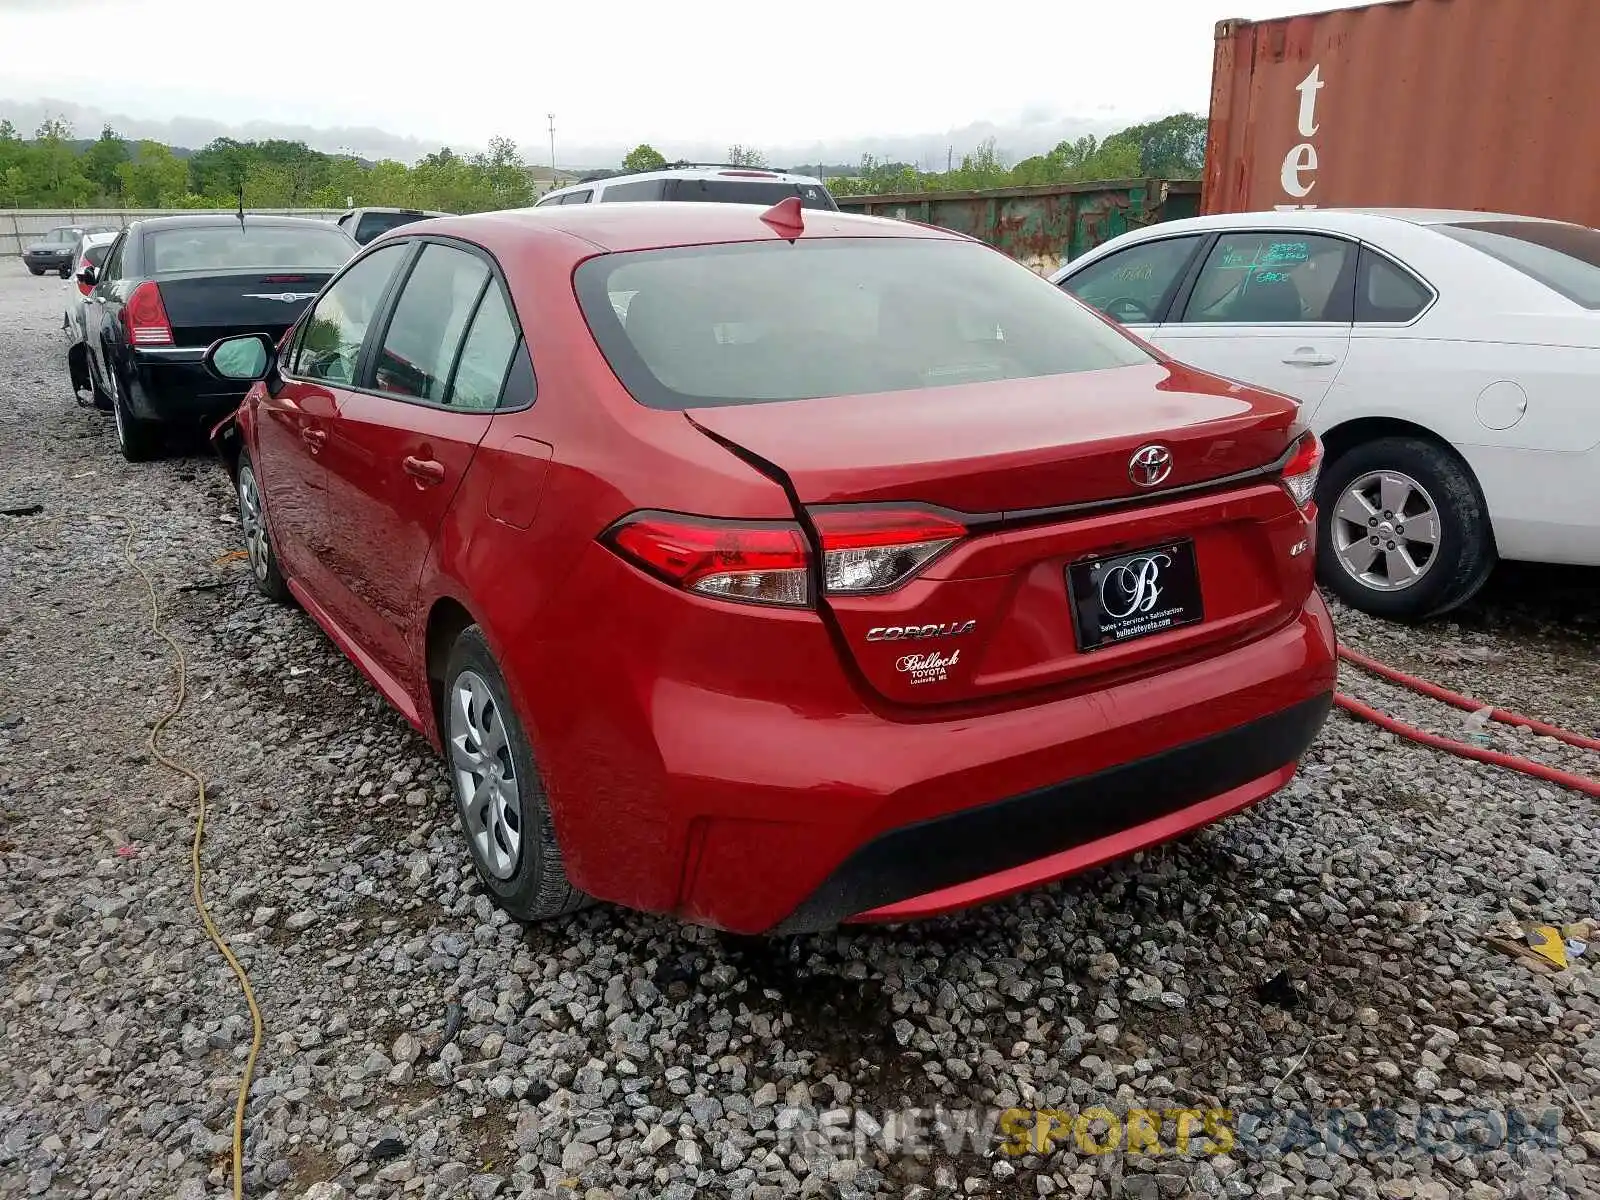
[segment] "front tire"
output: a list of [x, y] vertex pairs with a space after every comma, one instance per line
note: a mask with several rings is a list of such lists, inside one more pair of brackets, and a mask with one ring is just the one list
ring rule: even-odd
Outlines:
[[42, 276], [44, 273], [44, 268], [30, 265], [28, 268], [32, 275], [36, 276]]
[[1389, 620], [1418, 621], [1443, 613], [1467, 601], [1486, 582], [1496, 558], [1486, 504], [1469, 468], [1451, 449], [1439, 443], [1417, 437], [1384, 437], [1357, 446], [1333, 461], [1323, 473], [1318, 489], [1318, 572], [1320, 581], [1351, 607]]
[[521, 723], [510, 702], [505, 680], [476, 624], [461, 633], [452, 650], [446, 672], [440, 728], [460, 824], [480, 880], [496, 904], [517, 920], [538, 921], [575, 911], [591, 901], [569, 883], [547, 804], [543, 783]]
[[257, 589], [268, 598], [280, 604], [290, 603], [292, 595], [281, 570], [272, 541], [264, 499], [248, 453], [241, 453], [236, 472], [235, 480], [241, 528], [245, 539], [245, 549]]
[[64, 267], [59, 271], [60, 277], [64, 280], [69, 279], [71, 275], [71, 271], [70, 267]]

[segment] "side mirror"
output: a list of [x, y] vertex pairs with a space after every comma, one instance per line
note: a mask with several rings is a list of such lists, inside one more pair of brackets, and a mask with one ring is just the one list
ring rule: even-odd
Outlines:
[[207, 348], [202, 361], [207, 371], [220, 380], [238, 383], [254, 382], [267, 377], [273, 356], [273, 346], [268, 336], [263, 334], [249, 334], [220, 339]]
[[93, 287], [97, 282], [97, 273], [94, 267], [90, 266], [77, 273], [77, 281], [81, 284], [87, 287]]

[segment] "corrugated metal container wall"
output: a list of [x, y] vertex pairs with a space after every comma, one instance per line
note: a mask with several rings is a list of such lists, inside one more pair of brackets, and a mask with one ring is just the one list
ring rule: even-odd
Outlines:
[[842, 210], [941, 226], [987, 242], [1041, 274], [1049, 274], [1070, 259], [1127, 230], [1159, 221], [1197, 215], [1199, 186], [1197, 182], [1142, 179], [1007, 188], [968, 192], [932, 192], [836, 197]]
[[1207, 213], [1301, 207], [1396, 206], [1491, 210], [1559, 218], [1600, 226], [1600, 0], [1403, 0], [1261, 22], [1225, 21], [1217, 24], [1203, 208]]

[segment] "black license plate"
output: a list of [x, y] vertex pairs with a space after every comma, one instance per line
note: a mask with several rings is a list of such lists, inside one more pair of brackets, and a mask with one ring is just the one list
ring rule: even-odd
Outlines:
[[1079, 649], [1087, 651], [1125, 642], [1203, 621], [1203, 607], [1193, 544], [1185, 540], [1110, 557], [1085, 560], [1068, 565], [1066, 575]]

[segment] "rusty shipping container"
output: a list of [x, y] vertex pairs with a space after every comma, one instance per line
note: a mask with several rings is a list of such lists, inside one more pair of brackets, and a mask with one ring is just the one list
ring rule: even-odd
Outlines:
[[1223, 20], [1216, 29], [1203, 211], [1210, 213], [1310, 207], [1393, 206], [1471, 209], [1538, 215], [1600, 226], [1600, 0], [1399, 0], [1261, 22]]
[[986, 241], [1039, 273], [1048, 274], [1068, 260], [1128, 230], [1159, 221], [1197, 215], [1200, 182], [1142, 179], [994, 189], [971, 192], [933, 192], [836, 197], [841, 209], [944, 227]]

